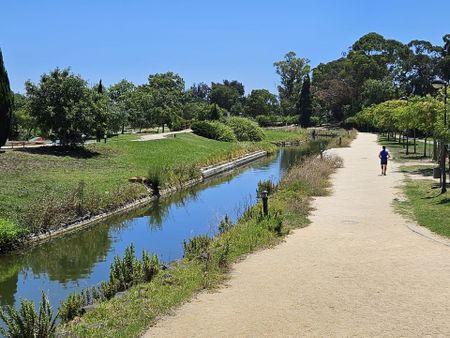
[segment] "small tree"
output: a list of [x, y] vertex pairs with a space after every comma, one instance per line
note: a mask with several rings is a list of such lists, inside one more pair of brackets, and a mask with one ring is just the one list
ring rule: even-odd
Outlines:
[[11, 92], [10, 87], [8, 76], [6, 70], [4, 66], [2, 53], [0, 49], [0, 147], [4, 145], [9, 136], [10, 122], [12, 113], [13, 105], [13, 97]]

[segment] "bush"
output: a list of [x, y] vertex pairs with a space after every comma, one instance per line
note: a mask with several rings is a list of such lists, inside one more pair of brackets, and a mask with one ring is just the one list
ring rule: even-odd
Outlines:
[[202, 258], [203, 255], [207, 254], [210, 245], [213, 240], [209, 237], [205, 235], [202, 235], [194, 237], [192, 239], [187, 242], [183, 240], [184, 256], [184, 257], [190, 260], [197, 258]]
[[246, 118], [238, 117], [231, 117], [224, 120], [226, 124], [232, 129], [238, 141], [252, 141], [257, 142], [263, 140], [265, 136], [261, 128], [254, 122]]
[[229, 215], [225, 215], [225, 216], [220, 222], [218, 226], [219, 233], [222, 234], [228, 231], [234, 226], [232, 222], [228, 216]]
[[59, 311], [62, 322], [67, 322], [83, 314], [83, 307], [92, 304], [97, 301], [109, 300], [119, 292], [125, 291], [134, 285], [145, 282], [150, 282], [158, 273], [160, 269], [159, 258], [155, 255], [150, 255], [147, 251], [143, 251], [141, 260], [136, 258], [133, 243], [126, 250], [123, 258], [116, 256], [113, 263], [110, 266], [110, 273], [109, 280], [103, 282], [97, 287], [88, 288], [83, 290], [79, 293], [71, 294], [65, 301], [61, 303]]
[[19, 243], [23, 239], [26, 234], [26, 231], [15, 224], [9, 221], [4, 219], [0, 219], [0, 253], [9, 250]]
[[283, 125], [283, 121], [281, 117], [274, 115], [259, 115], [255, 118], [260, 127], [264, 127], [277, 126]]
[[267, 191], [268, 195], [271, 195], [276, 189], [276, 185], [270, 180], [261, 180], [258, 182], [257, 193], [257, 197], [260, 198], [263, 191]]
[[193, 123], [191, 127], [194, 133], [201, 136], [211, 139], [227, 142], [233, 142], [237, 140], [234, 134], [232, 129], [226, 125], [220, 122], [214, 121], [198, 121]]
[[159, 196], [160, 194], [160, 189], [164, 186], [166, 178], [166, 174], [167, 170], [162, 166], [153, 166], [149, 169], [148, 174], [148, 184], [152, 190], [154, 195]]
[[318, 116], [311, 116], [310, 121], [310, 126], [312, 127], [319, 126], [321, 123], [321, 118]]
[[6, 324], [6, 328], [0, 327], [0, 333], [7, 337], [34, 337], [45, 338], [54, 336], [56, 328], [56, 324], [55, 324], [57, 316], [53, 316], [53, 312], [45, 293], [42, 292], [42, 300], [39, 307], [39, 311], [36, 311], [33, 301], [23, 300], [20, 301], [20, 309], [18, 310], [11, 306], [7, 306], [4, 311], [0, 306], [0, 318]]

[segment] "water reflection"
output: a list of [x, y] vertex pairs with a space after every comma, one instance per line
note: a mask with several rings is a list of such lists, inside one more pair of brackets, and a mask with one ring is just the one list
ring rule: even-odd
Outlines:
[[127, 246], [133, 242], [138, 254], [144, 249], [158, 254], [161, 260], [168, 262], [182, 257], [182, 242], [197, 235], [204, 234], [214, 235], [217, 231], [217, 224], [227, 213], [234, 222], [247, 205], [252, 204], [256, 201], [256, 189], [258, 181], [270, 179], [277, 182], [286, 170], [294, 163], [301, 161], [305, 155], [315, 151], [314, 145], [295, 148], [284, 148], [277, 155], [240, 169], [234, 172], [182, 191], [162, 200], [157, 200], [144, 207], [121, 215], [82, 231], [65, 236], [18, 254], [0, 256], [0, 304], [17, 304], [20, 298], [26, 298], [39, 302], [40, 290], [47, 291], [51, 302], [55, 307], [71, 293], [96, 284], [108, 278], [110, 264], [116, 255], [122, 255]]

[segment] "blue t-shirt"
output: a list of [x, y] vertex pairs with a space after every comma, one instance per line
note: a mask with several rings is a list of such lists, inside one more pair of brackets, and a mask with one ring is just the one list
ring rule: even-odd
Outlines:
[[387, 160], [387, 159], [389, 155], [388, 151], [386, 150], [382, 150], [380, 153], [380, 158], [383, 160]]

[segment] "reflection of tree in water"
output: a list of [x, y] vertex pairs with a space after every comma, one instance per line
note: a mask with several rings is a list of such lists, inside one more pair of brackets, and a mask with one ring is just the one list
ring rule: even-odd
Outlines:
[[236, 171], [231, 174], [224, 175], [213, 179], [208, 180], [198, 185], [178, 191], [169, 196], [152, 201], [148, 207], [143, 212], [141, 208], [141, 216], [147, 216], [148, 218], [149, 226], [154, 230], [160, 229], [168, 216], [169, 210], [172, 205], [174, 205], [179, 208], [185, 207], [189, 203], [198, 199], [199, 192], [209, 187], [215, 186], [231, 180], [240, 171]]
[[15, 301], [15, 295], [17, 291], [18, 275], [22, 267], [21, 257], [20, 254], [17, 258], [13, 256], [5, 256], [1, 257], [0, 262], [0, 305], [13, 305]]
[[93, 267], [97, 262], [105, 259], [111, 246], [111, 241], [109, 237], [109, 226], [106, 224], [98, 224], [85, 231], [81, 231], [56, 239], [37, 247], [27, 252], [24, 259], [27, 266], [31, 268], [34, 274], [45, 273], [48, 275], [50, 280], [55, 280], [62, 283], [69, 281], [75, 281], [91, 273]]
[[290, 168], [291, 166], [302, 162], [305, 157], [313, 155], [319, 153], [320, 149], [320, 143], [316, 141], [317, 142], [310, 142], [303, 144], [299, 146], [291, 147], [284, 147], [281, 152], [280, 159], [280, 167], [283, 172]]

